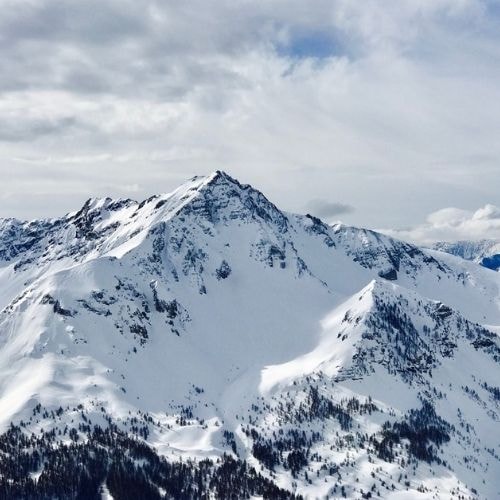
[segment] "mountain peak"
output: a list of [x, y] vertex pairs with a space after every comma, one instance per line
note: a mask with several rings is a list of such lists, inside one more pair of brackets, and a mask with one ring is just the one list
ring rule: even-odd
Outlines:
[[172, 193], [166, 196], [170, 199], [176, 199], [180, 202], [178, 213], [185, 215], [189, 213], [203, 216], [213, 222], [221, 220], [242, 219], [240, 220], [260, 219], [266, 222], [276, 224], [281, 232], [287, 227], [287, 218], [265, 195], [248, 184], [243, 184], [223, 171], [217, 170], [210, 175], [203, 177], [199, 176], [195, 177]]
[[220, 170], [216, 170], [206, 175], [196, 175], [192, 177], [179, 187], [191, 185], [193, 187], [201, 188], [203, 186], [216, 184], [222, 182], [227, 182], [228, 180], [235, 183], [235, 180], [225, 172]]
[[[198, 181], [198, 190], [203, 191], [218, 189], [230, 189], [229, 193], [236, 191], [242, 191], [255, 192], [264, 195], [248, 184], [243, 184], [223, 170], [214, 170], [211, 174], [204, 176], [197, 176], [192, 179], [192, 181]], [[224, 190], [217, 193], [220, 195], [224, 194]]]
[[220, 170], [216, 170], [207, 176], [208, 182], [209, 184], [222, 183], [229, 183], [241, 185], [240, 184], [239, 182], [224, 171]]

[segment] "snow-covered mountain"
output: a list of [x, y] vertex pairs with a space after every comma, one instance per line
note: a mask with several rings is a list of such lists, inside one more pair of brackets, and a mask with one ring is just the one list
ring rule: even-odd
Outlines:
[[485, 267], [496, 271], [500, 271], [500, 241], [492, 239], [485, 239], [487, 240], [471, 241], [445, 242], [439, 242], [434, 245], [434, 249], [452, 254], [477, 263]]
[[316, 218], [282, 212], [260, 192], [219, 171], [209, 176], [194, 178], [170, 194], [152, 197], [140, 203], [130, 200], [91, 199], [79, 211], [58, 219], [23, 222], [14, 219], [0, 220], [0, 410], [0, 496], [15, 498], [67, 497], [72, 498], [222, 498], [303, 496], [309, 498], [498, 498], [500, 494], [500, 369], [500, 274], [440, 251], [422, 249], [371, 231], [341, 225], [329, 226]]

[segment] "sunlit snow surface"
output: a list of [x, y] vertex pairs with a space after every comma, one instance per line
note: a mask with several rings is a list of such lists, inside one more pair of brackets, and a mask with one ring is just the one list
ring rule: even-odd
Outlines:
[[[322, 434], [311, 450], [328, 463], [338, 464], [349, 496], [359, 498], [359, 490], [369, 491], [374, 483], [384, 498], [445, 498], [453, 491], [489, 499], [500, 498], [500, 404], [485, 387], [499, 387], [498, 336], [500, 329], [500, 274], [441, 252], [423, 250], [376, 233], [340, 225], [330, 227], [313, 217], [283, 213], [257, 191], [217, 172], [208, 177], [195, 178], [172, 193], [151, 198], [140, 204], [130, 200], [89, 200], [82, 210], [60, 219], [28, 222], [0, 219], [0, 425], [4, 431], [10, 423], [28, 419], [38, 402], [45, 408], [72, 408], [81, 403], [94, 422], [104, 423], [101, 407], [126, 428], [128, 418], [139, 411], [151, 415], [156, 423], [147, 440], [169, 459], [183, 457], [215, 457], [232, 450], [223, 438], [223, 430], [234, 432], [239, 456], [262, 468], [252, 453], [252, 440], [243, 430], [250, 424], [266, 437], [293, 426]], [[356, 433], [375, 436], [385, 421], [394, 421], [420, 406], [423, 399], [431, 401], [437, 414], [456, 429], [438, 453], [447, 466], [422, 462], [415, 468], [386, 462], [375, 456], [369, 462], [366, 449], [338, 438]], [[355, 414], [351, 431], [342, 430], [336, 418], [313, 418], [306, 422], [286, 421], [279, 408], [287, 407], [292, 415], [314, 385], [325, 398], [338, 403], [355, 396], [364, 402], [370, 395], [378, 411]], [[331, 495], [338, 476], [321, 469], [322, 460], [310, 461], [309, 482], [301, 472], [296, 479], [281, 466], [276, 468], [276, 483], [311, 498]], [[405, 313], [403, 333], [415, 346], [410, 360], [403, 356], [394, 331], [376, 324], [392, 306]], [[31, 421], [32, 430], [61, 425], [79, 415], [71, 410], [55, 421], [41, 418]], [[191, 409], [186, 422], [178, 423], [185, 408]]]

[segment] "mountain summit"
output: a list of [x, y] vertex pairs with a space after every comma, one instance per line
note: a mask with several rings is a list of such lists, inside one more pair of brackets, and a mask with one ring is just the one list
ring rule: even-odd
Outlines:
[[285, 213], [258, 191], [218, 171], [206, 177], [195, 177], [172, 192], [139, 202], [127, 199], [90, 199], [78, 210], [60, 218], [30, 221], [0, 220], [0, 453], [0, 496], [11, 498], [293, 498], [433, 498], [452, 495], [464, 498], [496, 498], [500, 495], [498, 430], [500, 391], [499, 386], [500, 274], [442, 252], [421, 249], [372, 231], [341, 225], [330, 226], [314, 216]]

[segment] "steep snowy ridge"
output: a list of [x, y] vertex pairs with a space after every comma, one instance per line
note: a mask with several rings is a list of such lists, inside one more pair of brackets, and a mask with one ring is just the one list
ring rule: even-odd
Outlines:
[[500, 360], [500, 351], [498, 335], [488, 329], [463, 317], [460, 313], [439, 301], [430, 300], [393, 283], [374, 280], [363, 289], [338, 307], [322, 322], [322, 335], [316, 348], [311, 352], [285, 365], [277, 366], [267, 370], [261, 388], [267, 388], [276, 383], [281, 372], [288, 383], [295, 377], [307, 375], [320, 371], [337, 381], [363, 378], [382, 368], [395, 377], [408, 381], [417, 381], [421, 383], [430, 383], [433, 370], [438, 368], [449, 358], [453, 358], [461, 344], [488, 353], [494, 364]]
[[355, 371], [359, 376], [363, 376], [382, 366], [392, 375], [402, 377], [405, 381], [417, 379], [423, 381], [432, 375], [433, 370], [438, 369], [446, 359], [453, 358], [460, 345], [461, 350], [467, 346], [487, 352], [495, 363], [500, 361], [499, 339], [496, 334], [476, 323], [471, 322], [442, 302], [429, 300], [412, 291], [407, 290], [394, 284], [375, 281], [371, 285], [369, 291], [372, 297], [372, 308], [363, 316], [353, 316], [349, 309], [342, 322], [356, 324], [361, 331], [361, 340], [351, 361], [353, 367], [349, 377]]
[[[52, 454], [71, 472], [71, 462], [60, 461], [62, 446], [78, 446], [80, 462], [88, 463], [96, 449], [114, 450], [95, 479], [105, 494], [119, 497], [114, 466], [128, 467], [122, 447], [134, 450], [143, 468], [130, 474], [150, 496], [201, 497], [204, 493], [222, 497], [229, 483], [236, 496], [432, 498], [437, 495], [459, 494], [467, 498], [496, 498], [500, 493], [499, 439], [500, 275], [454, 256], [417, 247], [361, 228], [327, 224], [314, 217], [283, 213], [260, 192], [222, 172], [194, 178], [168, 195], [154, 196], [140, 203], [131, 200], [91, 199], [79, 210], [60, 219], [25, 222], [0, 220], [0, 453], [6, 458], [35, 448], [45, 459], [22, 468], [24, 477], [0, 468], [0, 493], [16, 493], [8, 484], [18, 484], [20, 497], [26, 496], [26, 488], [49, 487]], [[168, 461], [150, 470], [152, 455], [139, 444], [145, 442]], [[183, 460], [217, 459], [226, 454], [221, 467], [215, 462], [189, 462], [188, 470], [175, 468]], [[39, 444], [33, 446], [21, 437], [35, 433]], [[43, 482], [19, 486], [35, 473]], [[191, 479], [206, 467], [203, 480]]]
[[335, 224], [334, 231], [353, 260], [364, 267], [371, 269], [375, 267], [379, 267], [379, 276], [389, 280], [397, 280], [399, 272], [404, 270], [408, 274], [419, 272], [426, 264], [431, 265], [438, 271], [444, 273], [452, 271], [448, 267], [413, 245], [394, 239], [373, 231], [346, 226], [342, 224]]

